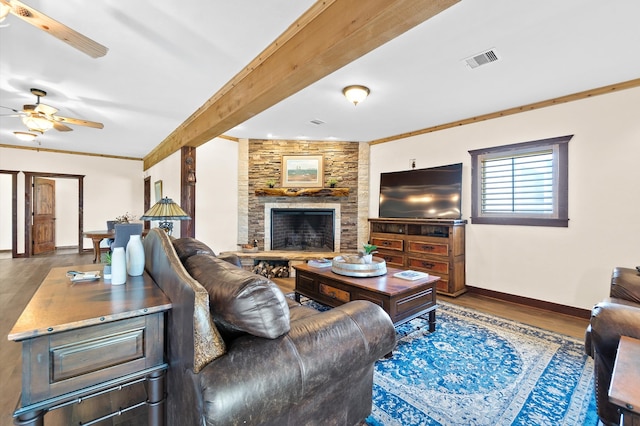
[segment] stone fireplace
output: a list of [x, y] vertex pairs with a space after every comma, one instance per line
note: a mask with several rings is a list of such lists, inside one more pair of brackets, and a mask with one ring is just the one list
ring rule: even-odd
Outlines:
[[265, 231], [264, 229], [265, 240], [264, 244], [265, 250], [280, 250], [326, 252], [338, 251], [340, 246], [341, 212], [340, 203], [266, 203], [264, 215]]
[[[369, 198], [369, 145], [365, 143], [326, 141], [297, 141], [242, 139], [238, 141], [238, 244], [246, 244], [256, 241], [260, 250], [271, 251], [271, 208], [316, 209], [328, 209], [334, 211], [334, 252], [354, 251], [368, 240], [369, 226], [368, 222]], [[256, 195], [258, 190], [265, 187], [269, 180], [281, 181], [282, 155], [322, 155], [324, 160], [324, 182], [331, 178], [340, 178], [339, 187], [349, 188], [349, 194], [345, 196], [292, 196]]]

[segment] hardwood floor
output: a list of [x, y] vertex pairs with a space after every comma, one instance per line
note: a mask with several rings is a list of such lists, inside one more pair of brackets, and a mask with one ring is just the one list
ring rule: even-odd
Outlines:
[[[12, 415], [19, 397], [21, 386], [21, 363], [20, 344], [10, 341], [6, 337], [26, 305], [50, 269], [55, 266], [71, 266], [92, 263], [92, 253], [85, 254], [59, 254], [48, 256], [39, 256], [27, 259], [14, 259], [0, 258], [0, 334], [0, 357], [4, 362], [0, 363], [0, 376], [3, 380], [0, 396], [0, 425], [12, 425]], [[588, 324], [588, 320], [555, 313], [467, 293], [455, 299], [438, 295], [440, 299], [485, 312], [581, 339]], [[78, 424], [78, 420], [65, 409], [48, 413], [45, 419], [48, 426], [57, 425]], [[140, 420], [135, 412], [139, 410], [134, 411], [97, 424], [102, 425], [138, 425]], [[98, 405], [118, 406], [119, 402], [115, 398], [100, 401], [98, 397], [89, 404], [86, 400], [80, 411], [90, 411]], [[286, 292], [294, 291], [294, 278], [273, 280]], [[118, 397], [127, 399], [134, 396], [125, 393]], [[88, 417], [85, 422], [92, 418]]]

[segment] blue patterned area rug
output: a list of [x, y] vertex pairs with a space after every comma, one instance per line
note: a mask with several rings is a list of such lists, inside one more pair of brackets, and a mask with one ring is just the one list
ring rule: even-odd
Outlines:
[[398, 343], [391, 359], [378, 361], [375, 366], [373, 396], [373, 412], [366, 420], [369, 426], [450, 425], [583, 425], [596, 426], [598, 422], [595, 403], [592, 359], [584, 355], [583, 341], [443, 302], [439, 302], [436, 333], [429, 333], [427, 319], [419, 318], [397, 327]]

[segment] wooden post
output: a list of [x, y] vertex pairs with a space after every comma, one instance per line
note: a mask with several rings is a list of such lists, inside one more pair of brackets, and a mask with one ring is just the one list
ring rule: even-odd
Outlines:
[[196, 190], [196, 149], [188, 146], [181, 148], [181, 193], [180, 206], [192, 219], [180, 221], [180, 237], [191, 237], [195, 238], [195, 212], [196, 200], [195, 196]]

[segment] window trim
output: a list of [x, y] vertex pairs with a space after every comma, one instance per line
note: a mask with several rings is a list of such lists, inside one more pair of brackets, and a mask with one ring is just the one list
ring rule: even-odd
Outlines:
[[[558, 137], [475, 150], [470, 150], [472, 171], [472, 212], [471, 223], [476, 224], [518, 225], [531, 226], [568, 227], [568, 143], [574, 135], [568, 135]], [[516, 155], [538, 149], [554, 149], [554, 173], [557, 177], [557, 184], [554, 184], [554, 200], [558, 201], [552, 218], [547, 214], [538, 215], [529, 213], [525, 214], [511, 213], [507, 216], [497, 213], [481, 213], [481, 188], [482, 180], [480, 175], [481, 171], [481, 158], [488, 155], [493, 156], [500, 154], [505, 156]]]

